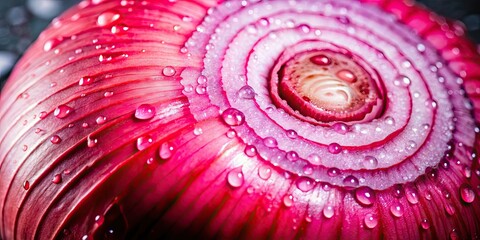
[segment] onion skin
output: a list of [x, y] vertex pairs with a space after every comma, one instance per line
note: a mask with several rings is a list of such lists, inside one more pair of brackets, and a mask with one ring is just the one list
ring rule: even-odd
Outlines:
[[[240, 57], [244, 47], [227, 47], [220, 57], [222, 39], [212, 39], [220, 44], [208, 49], [201, 40], [211, 29], [202, 29], [202, 23], [220, 30], [229, 19], [214, 19], [241, 2], [191, 1], [121, 1], [93, 0], [82, 2], [55, 20], [18, 63], [2, 91], [0, 106], [0, 239], [114, 239], [182, 239], [186, 238], [305, 239], [477, 239], [480, 233], [478, 134], [475, 124], [479, 120], [480, 58], [475, 46], [465, 37], [461, 26], [408, 1], [380, 0], [365, 0], [361, 2], [372, 11], [394, 14], [396, 24], [416, 33], [427, 52], [437, 59], [431, 67], [446, 74], [445, 93], [455, 81], [458, 89], [447, 101], [428, 102], [430, 128], [407, 156], [362, 167], [351, 164], [358, 159], [346, 155], [362, 151], [375, 151], [400, 138], [410, 122], [416, 121], [414, 100], [401, 106], [408, 116], [397, 116], [392, 132], [377, 138], [361, 137], [347, 140], [355, 126], [332, 125], [340, 133], [331, 135], [343, 141], [317, 143], [309, 133], [288, 131], [296, 127], [294, 117], [276, 123], [285, 133], [272, 132], [273, 141], [262, 135], [272, 122], [260, 122], [236, 100], [231, 100], [229, 72], [229, 60], [237, 64], [231, 66], [246, 69], [249, 82], [255, 66], [248, 65], [248, 58], [228, 59], [229, 54]], [[390, 90], [388, 84], [373, 77], [375, 70], [366, 69], [379, 89]], [[245, 93], [240, 97], [257, 100], [264, 97], [255, 85], [255, 93]], [[327, 153], [316, 157], [306, 153], [311, 145]], [[423, 156], [420, 152], [429, 142], [435, 142], [431, 155]], [[435, 135], [445, 126], [450, 138]], [[320, 129], [332, 124], [322, 122], [311, 125]], [[278, 152], [283, 153], [282, 158], [264, 158]], [[443, 120], [441, 115], [452, 112], [452, 119]], [[416, 169], [407, 180], [397, 181], [408, 175], [411, 168]], [[399, 90], [413, 99], [414, 92]], [[429, 159], [444, 148], [440, 158]], [[296, 115], [295, 111], [284, 110], [285, 115]], [[385, 107], [385, 112], [395, 104], [396, 99]], [[280, 28], [278, 35], [292, 30]], [[245, 14], [239, 5], [236, 14]], [[306, 123], [315, 120], [297, 117]], [[264, 129], [255, 128], [255, 124], [264, 125]], [[329, 158], [346, 160], [329, 162]], [[268, 117], [268, 109], [260, 113]], [[212, 85], [217, 79], [222, 85]], [[352, 22], [359, 16], [352, 14]], [[301, 44], [290, 49], [302, 48]]]

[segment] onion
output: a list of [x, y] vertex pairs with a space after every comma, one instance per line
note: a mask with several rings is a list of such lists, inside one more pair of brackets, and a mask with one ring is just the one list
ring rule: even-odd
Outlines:
[[167, 238], [326, 239], [473, 239], [479, 237], [480, 226], [478, 138], [480, 58], [475, 46], [466, 39], [462, 25], [443, 18], [409, 1], [366, 0], [284, 1], [124, 1], [93, 0], [83, 1], [52, 22], [17, 65], [2, 92], [0, 106], [0, 239], [160, 239]]

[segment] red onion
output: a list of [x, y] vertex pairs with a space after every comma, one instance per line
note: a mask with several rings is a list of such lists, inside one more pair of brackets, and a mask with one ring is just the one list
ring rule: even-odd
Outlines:
[[0, 239], [159, 239], [168, 238], [325, 239], [474, 239], [479, 237], [480, 226], [478, 138], [480, 58], [475, 46], [466, 39], [462, 25], [443, 18], [409, 1], [386, 0], [264, 1], [123, 1], [85, 0], [52, 22], [17, 65], [2, 92], [0, 104]]

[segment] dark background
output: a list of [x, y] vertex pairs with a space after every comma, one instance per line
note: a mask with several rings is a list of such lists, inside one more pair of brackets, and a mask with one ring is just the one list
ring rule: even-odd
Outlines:
[[[38, 35], [50, 22], [53, 18], [80, 0], [0, 0], [0, 88], [3, 86], [14, 64], [22, 54], [35, 39]], [[426, 5], [441, 15], [460, 20], [464, 23], [469, 31], [469, 36], [478, 43], [480, 43], [480, 0], [416, 0]]]

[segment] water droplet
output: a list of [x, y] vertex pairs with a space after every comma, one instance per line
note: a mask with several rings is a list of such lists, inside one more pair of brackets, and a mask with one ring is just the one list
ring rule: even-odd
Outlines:
[[235, 188], [237, 188], [243, 185], [244, 181], [244, 177], [243, 175], [242, 168], [240, 167], [239, 167], [232, 169], [227, 175], [227, 181], [229, 185]]
[[87, 146], [91, 148], [91, 147], [95, 147], [98, 142], [98, 140], [94, 138], [91, 138], [90, 134], [87, 138]]
[[288, 138], [294, 139], [298, 137], [298, 135], [296, 131], [294, 130], [287, 130], [286, 133], [287, 137], [290, 137]]
[[242, 125], [245, 121], [245, 115], [240, 111], [234, 108], [229, 108], [224, 111], [223, 111], [222, 115], [221, 115], [225, 123], [230, 126], [238, 126]]
[[24, 180], [23, 187], [25, 190], [29, 190], [30, 188], [30, 184], [28, 180], [26, 180], [25, 182]]
[[408, 202], [412, 204], [417, 204], [419, 201], [419, 194], [417, 190], [414, 186], [410, 186], [410, 185], [405, 187], [405, 195]]
[[255, 92], [253, 88], [247, 85], [248, 86], [244, 86], [241, 88], [240, 89], [237, 94], [238, 94], [238, 97], [244, 99], [251, 99], [255, 98], [256, 93]]
[[343, 183], [344, 183], [346, 187], [357, 187], [359, 184], [359, 180], [354, 176], [350, 175], [346, 177], [345, 177], [343, 181]]
[[203, 134], [203, 129], [200, 127], [195, 127], [193, 131], [194, 135], [198, 136]]
[[407, 77], [403, 75], [399, 76], [394, 80], [394, 85], [397, 86], [407, 87], [411, 85], [411, 80]]
[[104, 124], [107, 120], [108, 119], [104, 116], [99, 116], [96, 118], [96, 122], [99, 126], [100, 125]]
[[331, 64], [332, 63], [331, 59], [326, 56], [322, 54], [318, 55], [316, 55], [310, 58], [310, 61], [315, 64], [321, 66], [326, 66]]
[[248, 145], [246, 146], [244, 151], [247, 156], [249, 157], [253, 157], [257, 154], [257, 150], [255, 146], [251, 145]]
[[368, 169], [375, 169], [378, 165], [378, 161], [375, 157], [371, 156], [365, 156], [365, 157], [362, 163], [365, 168]]
[[176, 74], [176, 70], [171, 66], [167, 66], [163, 69], [162, 73], [165, 77], [166, 76], [170, 77], [175, 75]]
[[278, 143], [277, 142], [275, 138], [271, 137], [266, 137], [263, 141], [266, 146], [272, 148], [276, 147]]
[[428, 220], [428, 219], [425, 218], [421, 220], [421, 225], [422, 229], [425, 229], [426, 230], [430, 228], [430, 224]]
[[467, 178], [471, 178], [472, 174], [472, 171], [470, 167], [468, 166], [464, 166], [462, 170], [463, 175]]
[[112, 26], [111, 31], [112, 34], [119, 34], [127, 32], [129, 29], [129, 27], [123, 24], [119, 24], [119, 25]]
[[22, 151], [24, 151], [24, 152], [28, 150], [28, 146], [27, 145], [23, 145], [22, 147]]
[[118, 12], [111, 10], [109, 10], [99, 15], [97, 19], [97, 25], [101, 27], [103, 27], [114, 23], [120, 19], [120, 15]]
[[59, 105], [54, 111], [54, 116], [60, 119], [66, 118], [69, 115], [73, 112], [73, 108], [70, 107], [66, 105]]
[[57, 46], [64, 41], [64, 38], [62, 37], [56, 37], [58, 38], [49, 39], [49, 40], [45, 42], [43, 49], [46, 53], [47, 52], [51, 50]]
[[286, 158], [290, 161], [294, 162], [298, 160], [299, 156], [298, 156], [297, 152], [293, 151], [290, 151], [286, 153]]
[[312, 154], [310, 154], [307, 158], [307, 159], [311, 164], [316, 165], [321, 165], [321, 160], [320, 156], [314, 153]]
[[310, 178], [306, 177], [299, 177], [296, 182], [296, 185], [298, 189], [304, 192], [306, 192], [310, 191], [314, 188], [315, 184], [314, 180]]
[[201, 95], [206, 93], [207, 89], [206, 86], [200, 85], [198, 85], [195, 89], [196, 93]]
[[371, 229], [375, 228], [378, 224], [378, 220], [379, 220], [377, 215], [375, 214], [370, 213], [366, 215], [364, 219], [365, 226], [370, 229]]
[[425, 52], [426, 48], [424, 44], [419, 43], [416, 47], [418, 51], [422, 53]]
[[325, 218], [330, 219], [332, 216], [333, 218], [334, 212], [334, 210], [332, 206], [328, 205], [324, 207], [323, 212], [324, 217], [327, 217]]
[[374, 201], [375, 203], [376, 196], [375, 198], [375, 193], [371, 188], [364, 186], [365, 187], [360, 187], [355, 190], [355, 197], [358, 202], [364, 205], [368, 206], [373, 205]]
[[395, 203], [390, 206], [390, 211], [392, 215], [398, 218], [402, 216], [403, 216], [404, 212], [404, 207], [399, 203]]
[[309, 165], [305, 165], [303, 168], [303, 172], [305, 175], [309, 175], [313, 173], [313, 168]]
[[42, 111], [41, 113], [40, 111], [39, 118], [41, 119], [45, 119], [47, 117], [48, 113], [46, 111]]
[[83, 76], [85, 77], [81, 77], [78, 83], [79, 83], [80, 86], [86, 86], [92, 84], [94, 82], [94, 78], [89, 76]]
[[148, 136], [142, 136], [138, 138], [137, 137], [136, 145], [138, 150], [141, 151], [149, 147], [153, 142], [153, 138], [151, 136], [147, 135]]
[[293, 205], [294, 201], [293, 196], [291, 195], [285, 195], [283, 198], [283, 204], [287, 207], [291, 207]]
[[472, 187], [471, 186], [467, 184], [463, 184], [460, 188], [460, 192], [461, 198], [465, 203], [471, 203], [475, 200], [476, 194]]
[[135, 118], [142, 120], [146, 120], [150, 119], [154, 117], [156, 113], [156, 109], [153, 105], [147, 104], [141, 104], [135, 111]]
[[61, 138], [57, 135], [53, 135], [50, 139], [51, 143], [55, 144], [59, 144], [61, 142]]
[[385, 118], [385, 122], [389, 125], [394, 125], [395, 123], [395, 121], [393, 117], [388, 116], [388, 117]]
[[57, 184], [61, 183], [62, 182], [62, 178], [61, 174], [57, 174], [53, 177], [52, 182], [52, 183]]
[[160, 158], [165, 160], [170, 159], [173, 154], [174, 148], [169, 142], [166, 142], [162, 143], [159, 149], [159, 154]]
[[342, 147], [337, 143], [332, 143], [328, 145], [328, 151], [333, 154], [338, 154], [342, 151]]
[[348, 82], [351, 83], [355, 82], [357, 78], [353, 72], [349, 70], [345, 69], [343, 70], [341, 70], [336, 73], [336, 76], [340, 79]]
[[270, 167], [266, 166], [260, 166], [258, 170], [258, 175], [261, 179], [266, 180], [267, 180], [271, 177], [272, 173], [272, 169]]
[[90, 125], [86, 122], [82, 123], [82, 125], [83, 128], [88, 128], [89, 126]]
[[338, 133], [342, 134], [346, 134], [349, 130], [349, 129], [348, 125], [347, 125], [343, 123], [334, 123], [336, 124], [332, 125], [332, 129]]
[[226, 132], [226, 136], [231, 139], [235, 137], [236, 135], [236, 131], [232, 129], [230, 129]]
[[338, 168], [332, 167], [334, 168], [330, 168], [327, 170], [327, 174], [331, 177], [334, 177], [339, 175], [340, 174], [340, 170]]

